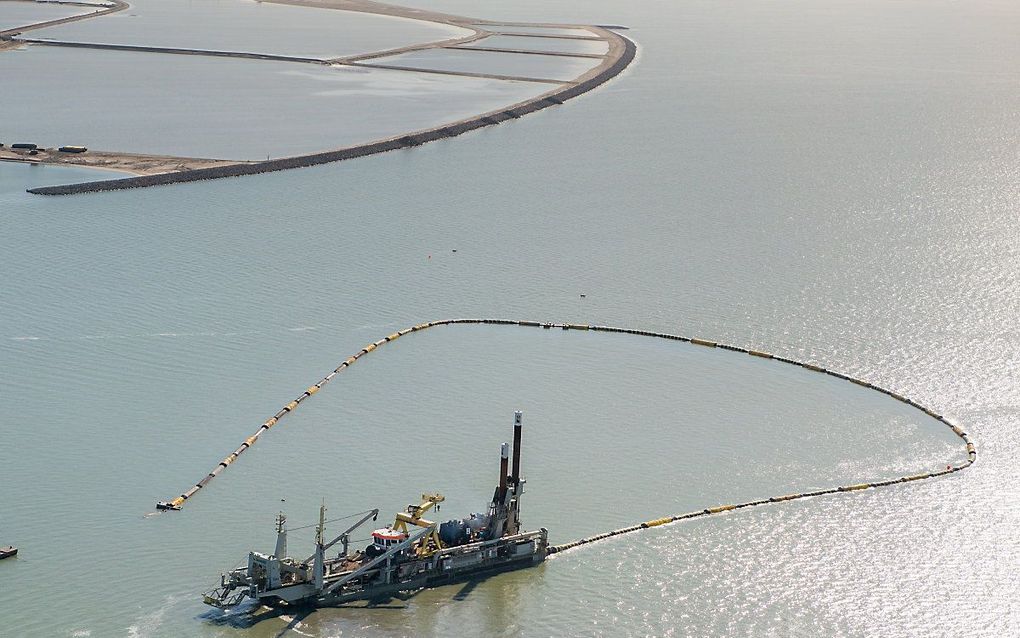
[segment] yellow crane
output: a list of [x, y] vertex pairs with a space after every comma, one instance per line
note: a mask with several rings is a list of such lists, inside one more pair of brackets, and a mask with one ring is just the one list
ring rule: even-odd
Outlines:
[[402, 512], [397, 513], [392, 529], [409, 535], [408, 525], [413, 525], [422, 528], [432, 528], [431, 532], [426, 535], [418, 544], [415, 552], [420, 556], [427, 556], [442, 548], [442, 544], [438, 534], [438, 524], [422, 518], [433, 506], [438, 512], [440, 503], [446, 499], [441, 493], [423, 493], [419, 505], [412, 504], [408, 505], [406, 513]]

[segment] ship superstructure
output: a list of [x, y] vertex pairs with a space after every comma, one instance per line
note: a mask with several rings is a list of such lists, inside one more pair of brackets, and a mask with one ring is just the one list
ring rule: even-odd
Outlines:
[[[222, 575], [220, 586], [205, 594], [203, 602], [221, 608], [230, 608], [249, 598], [268, 606], [294, 605], [313, 606], [332, 606], [355, 600], [380, 600], [404, 592], [456, 582], [482, 574], [528, 567], [542, 562], [548, 553], [548, 534], [545, 528], [530, 532], [522, 532], [519, 518], [521, 497], [525, 482], [520, 473], [522, 430], [522, 412], [515, 412], [512, 457], [507, 442], [501, 445], [499, 482], [486, 512], [440, 523], [423, 518], [446, 499], [439, 493], [424, 493], [419, 504], [412, 504], [395, 516], [393, 525], [372, 531], [372, 543], [362, 550], [350, 553], [350, 534], [369, 521], [378, 519], [379, 509], [364, 512], [358, 521], [330, 540], [325, 539], [325, 506], [320, 508], [314, 552], [308, 558], [298, 559], [288, 556], [286, 519], [282, 512], [277, 518], [277, 541], [273, 553], [250, 552], [247, 565]], [[339, 544], [340, 552], [331, 558], [326, 554]]]

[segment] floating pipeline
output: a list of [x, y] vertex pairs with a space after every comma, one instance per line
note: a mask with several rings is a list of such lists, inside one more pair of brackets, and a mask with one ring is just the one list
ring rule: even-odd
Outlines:
[[621, 55], [612, 64], [586, 80], [566, 86], [511, 107], [483, 114], [451, 124], [411, 133], [388, 139], [335, 150], [264, 161], [234, 164], [183, 171], [62, 185], [31, 188], [26, 192], [42, 195], [66, 195], [137, 188], [178, 183], [267, 173], [354, 159], [385, 152], [403, 149], [442, 139], [452, 138], [477, 129], [514, 119], [554, 106], [593, 90], [621, 73], [636, 57], [636, 44], [629, 39], [606, 29], [607, 38], [620, 43], [623, 48]]
[[770, 354], [766, 352], [728, 345], [709, 340], [665, 333], [607, 326], [496, 319], [449, 319], [418, 324], [397, 332], [365, 346], [267, 420], [235, 450], [192, 487], [172, 500], [156, 503], [159, 510], [178, 510], [257, 441], [260, 436], [278, 424], [281, 419], [362, 357], [382, 346], [408, 334], [439, 326], [460, 324], [499, 325], [569, 330], [610, 332], [659, 338], [690, 343], [697, 346], [722, 349], [785, 363], [855, 383], [863, 387], [877, 391], [918, 410], [946, 425], [966, 446], [967, 460], [937, 472], [922, 473], [870, 482], [839, 486], [814, 491], [794, 493], [734, 504], [724, 504], [687, 513], [656, 518], [639, 524], [549, 547], [548, 552], [552, 554], [624, 534], [633, 533], [683, 520], [720, 514], [748, 507], [784, 502], [816, 496], [854, 492], [933, 478], [954, 473], [967, 468], [976, 461], [976, 448], [966, 432], [958, 425], [933, 410], [892, 391], [853, 377], [812, 364]]

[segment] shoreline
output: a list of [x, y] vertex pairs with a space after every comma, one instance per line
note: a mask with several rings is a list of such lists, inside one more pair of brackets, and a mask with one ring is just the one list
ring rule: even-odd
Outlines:
[[87, 154], [63, 153], [53, 148], [40, 148], [37, 155], [30, 155], [26, 152], [12, 150], [8, 147], [0, 148], [0, 160], [35, 165], [79, 168], [122, 172], [136, 177], [177, 172], [246, 163], [242, 160], [225, 160], [210, 158], [185, 158], [173, 156], [150, 154], [129, 154], [101, 151], [87, 151]]
[[[98, 7], [96, 11], [89, 13], [83, 13], [75, 15], [2, 30], [0, 30], [0, 41], [11, 41], [16, 36], [26, 31], [36, 30], [82, 20], [100, 17], [127, 9], [130, 5], [123, 0], [104, 0], [104, 4], [99, 4], [72, 2], [41, 2], [37, 4], [50, 4], [80, 6], [93, 6]], [[27, 0], [31, 2], [36, 2], [36, 0]]]
[[95, 165], [78, 165], [70, 163], [54, 162], [45, 162], [34, 160], [27, 160], [8, 157], [0, 156], [0, 162], [4, 162], [21, 166], [30, 166], [49, 167], [59, 169], [73, 169], [77, 168], [89, 170], [100, 170], [123, 173], [131, 175], [138, 175], [130, 170], [122, 168], [106, 167]]
[[486, 21], [459, 15], [409, 7], [370, 0], [257, 0], [262, 2], [349, 11], [361, 12], [387, 16], [441, 23], [464, 28], [472, 29], [474, 25], [484, 24]]
[[[471, 30], [471, 35], [325, 60], [293, 59], [289, 61], [337, 66], [380, 66], [367, 61], [410, 51], [451, 48], [500, 33], [498, 27], [514, 28], [520, 26], [584, 30], [593, 34], [590, 39], [607, 41], [608, 48], [601, 63], [571, 80], [552, 82], [556, 87], [526, 100], [444, 124], [355, 145], [261, 161], [228, 160], [105, 151], [94, 151], [72, 156], [46, 148], [31, 159], [8, 148], [0, 149], [0, 159], [30, 163], [129, 172], [132, 177], [32, 188], [26, 192], [42, 195], [64, 195], [127, 189], [258, 174], [348, 160], [394, 150], [409, 148], [433, 141], [451, 138], [473, 130], [505, 122], [564, 102], [596, 88], [622, 72], [636, 57], [636, 43], [606, 27], [592, 25], [498, 22], [402, 7], [366, 0], [257, 0], [272, 3], [361, 12], [440, 23]], [[9, 37], [4, 41], [23, 46], [85, 46], [89, 48], [115, 48], [123, 50], [151, 50], [155, 47], [134, 47], [20, 40]], [[116, 4], [105, 13], [121, 10], [129, 5], [122, 0], [110, 0]], [[178, 49], [170, 52], [203, 55], [207, 51]], [[243, 54], [243, 58], [264, 58], [263, 54]], [[93, 17], [104, 13], [97, 12], [73, 18]], [[407, 72], [430, 72], [424, 69], [406, 69]], [[52, 23], [40, 23], [29, 28], [41, 28]], [[233, 55], [228, 52], [215, 52], [219, 55]], [[530, 78], [500, 78], [523, 80]]]

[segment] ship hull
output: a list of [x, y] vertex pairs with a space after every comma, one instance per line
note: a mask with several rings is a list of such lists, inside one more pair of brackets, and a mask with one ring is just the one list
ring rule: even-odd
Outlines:
[[502, 573], [533, 567], [543, 562], [545, 557], [540, 558], [528, 557], [488, 565], [476, 568], [466, 568], [453, 573], [429, 575], [404, 582], [395, 583], [391, 585], [377, 585], [365, 592], [357, 592], [314, 601], [315, 607], [335, 607], [359, 600], [374, 601], [383, 601], [401, 594], [426, 589], [461, 583]]
[[[439, 493], [422, 493], [420, 504], [412, 504], [396, 515], [393, 526], [372, 531], [372, 543], [362, 551], [349, 553], [350, 534], [368, 521], [377, 519], [378, 509], [358, 513], [362, 518], [330, 541], [325, 538], [325, 506], [320, 507], [315, 552], [308, 559], [299, 560], [287, 555], [287, 532], [285, 515], [277, 516], [277, 541], [274, 553], [249, 552], [247, 566], [222, 574], [220, 585], [204, 595], [204, 603], [227, 610], [249, 599], [270, 607], [332, 607], [359, 600], [372, 602], [389, 599], [397, 594], [472, 580], [496, 573], [531, 567], [545, 560], [549, 550], [547, 529], [520, 533], [519, 507], [525, 481], [520, 475], [521, 413], [515, 412], [512, 471], [508, 442], [501, 445], [499, 482], [486, 512], [440, 523], [427, 520], [423, 517], [433, 506], [437, 510], [445, 498]], [[342, 542], [342, 551], [333, 558], [327, 558], [326, 551]]]
[[402, 593], [463, 582], [499, 573], [532, 567], [544, 561], [547, 555], [547, 531], [543, 530], [510, 536], [493, 541], [481, 542], [440, 550], [427, 557], [396, 560], [351, 578], [352, 571], [343, 571], [327, 575], [321, 589], [316, 589], [307, 581], [270, 589], [254, 584], [255, 598], [261, 603], [269, 607], [333, 607], [360, 600], [372, 602], [388, 599]]

